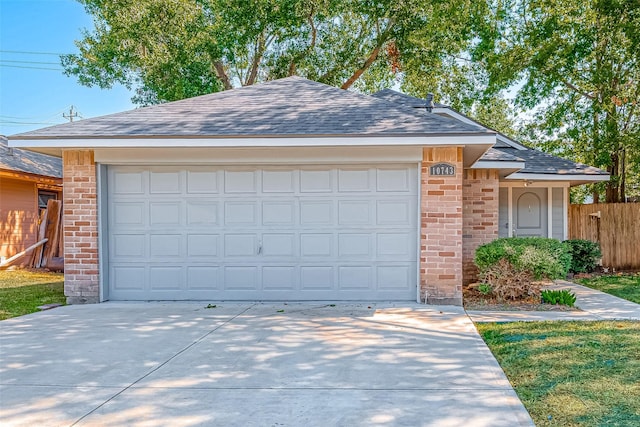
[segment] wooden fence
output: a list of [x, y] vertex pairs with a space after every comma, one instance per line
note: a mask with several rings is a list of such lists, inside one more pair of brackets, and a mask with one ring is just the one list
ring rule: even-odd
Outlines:
[[640, 270], [640, 203], [614, 203], [608, 204], [571, 205], [569, 211], [569, 239], [585, 239], [600, 243], [603, 256], [602, 263], [603, 267], [610, 267], [620, 270]]

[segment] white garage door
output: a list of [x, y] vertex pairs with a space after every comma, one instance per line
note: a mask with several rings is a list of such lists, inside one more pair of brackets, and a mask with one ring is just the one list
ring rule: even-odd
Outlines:
[[406, 164], [375, 167], [275, 167], [253, 168], [203, 166], [191, 167], [152, 167], [108, 166], [108, 299], [119, 300], [416, 300], [417, 217], [417, 168]]

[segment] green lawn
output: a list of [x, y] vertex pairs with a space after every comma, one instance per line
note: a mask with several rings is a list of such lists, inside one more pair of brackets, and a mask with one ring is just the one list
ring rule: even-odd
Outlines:
[[477, 324], [477, 328], [491, 349], [538, 427], [543, 426], [640, 426], [640, 321], [593, 321], [589, 322], [528, 322]]
[[64, 304], [65, 300], [63, 288], [64, 284], [64, 277], [62, 273], [39, 272], [23, 270], [14, 270], [10, 271], [0, 271], [0, 320], [2, 320], [31, 313], [38, 311], [37, 307], [45, 304], [56, 303], [60, 303]]
[[577, 279], [576, 282], [588, 287], [599, 290], [636, 303], [640, 304], [640, 273], [635, 274], [602, 276], [585, 279]]

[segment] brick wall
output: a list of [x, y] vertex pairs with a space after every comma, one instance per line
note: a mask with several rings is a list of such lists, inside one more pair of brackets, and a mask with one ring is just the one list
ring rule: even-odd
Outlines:
[[473, 261], [476, 248], [482, 244], [490, 242], [498, 237], [499, 191], [499, 178], [497, 170], [476, 169], [478, 170], [464, 170], [463, 187], [463, 253], [462, 257], [463, 269], [463, 283], [467, 284], [477, 280], [477, 269]]
[[63, 194], [65, 281], [64, 289], [68, 304], [93, 303], [99, 302], [98, 258], [98, 239], [96, 169], [92, 150], [64, 150], [63, 155]]
[[[423, 159], [421, 167], [421, 228], [420, 269], [420, 300], [429, 304], [462, 304], [462, 232], [463, 214], [462, 210], [463, 186], [462, 147], [435, 147], [423, 149]], [[429, 166], [440, 162], [448, 162], [456, 167], [456, 176], [429, 176]]]

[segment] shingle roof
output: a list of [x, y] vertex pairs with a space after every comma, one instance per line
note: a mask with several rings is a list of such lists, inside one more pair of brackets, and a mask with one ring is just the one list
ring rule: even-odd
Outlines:
[[515, 155], [520, 152], [521, 151], [515, 150], [517, 153], [511, 154], [502, 150], [496, 149], [497, 144], [493, 147], [495, 148], [491, 148], [479, 159], [485, 161], [496, 161], [519, 162], [523, 162], [526, 160]]
[[11, 139], [137, 137], [197, 137], [201, 138], [232, 137], [353, 136], [432, 135], [483, 134], [494, 133], [484, 128], [408, 108], [378, 98], [355, 93], [297, 77], [290, 77], [261, 84], [133, 110], [45, 128], [11, 136]]
[[519, 171], [519, 173], [552, 174], [593, 175], [609, 175], [606, 171], [580, 163], [578, 163], [548, 154], [534, 149], [520, 150], [511, 147], [507, 148], [500, 147], [494, 149], [508, 155], [520, 157], [525, 161], [525, 168]]
[[6, 137], [0, 136], [0, 169], [57, 178], [62, 178], [62, 160], [56, 157], [15, 148], [8, 148]]
[[[422, 99], [415, 97], [390, 89], [384, 89], [371, 95], [371, 96], [382, 99], [401, 105], [414, 108], [425, 108], [425, 99]], [[440, 103], [434, 102], [434, 107], [441, 108], [447, 108], [448, 106]]]

